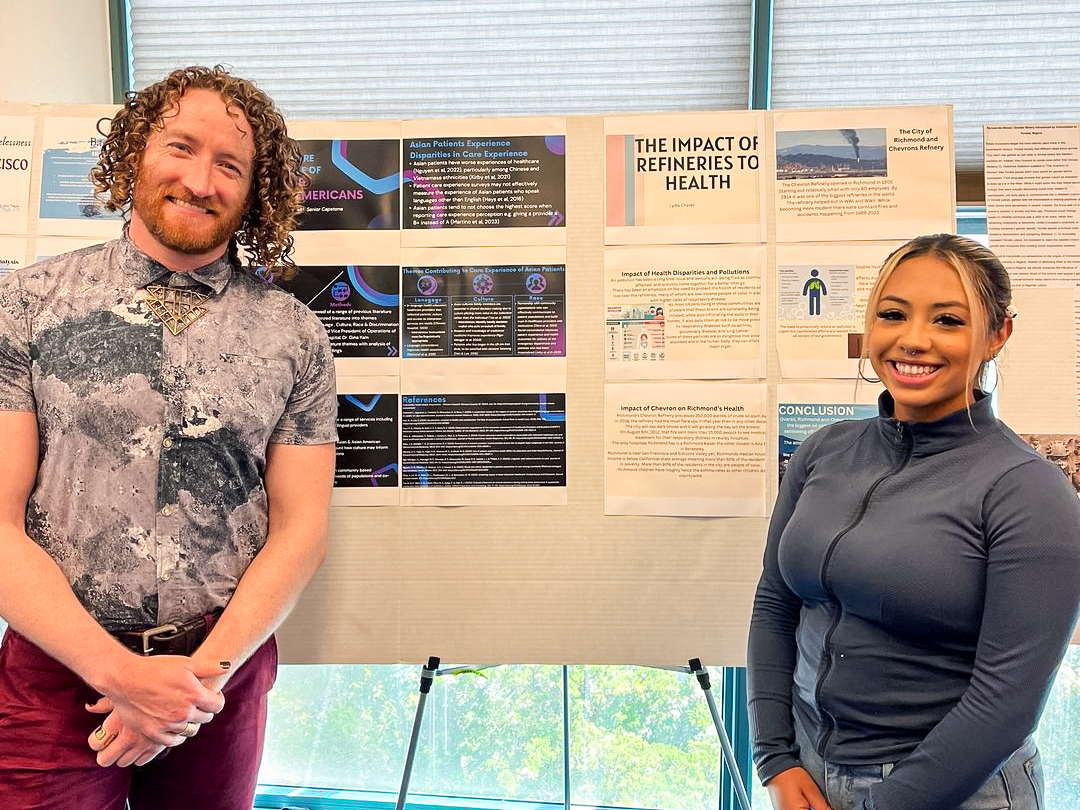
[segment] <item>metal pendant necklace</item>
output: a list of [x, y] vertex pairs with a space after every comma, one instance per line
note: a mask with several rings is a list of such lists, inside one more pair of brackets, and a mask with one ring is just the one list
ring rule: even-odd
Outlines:
[[150, 284], [145, 287], [148, 308], [174, 336], [178, 335], [185, 329], [209, 311], [202, 305], [210, 298], [210, 294], [199, 291], [191, 287], [173, 287], [156, 284]]

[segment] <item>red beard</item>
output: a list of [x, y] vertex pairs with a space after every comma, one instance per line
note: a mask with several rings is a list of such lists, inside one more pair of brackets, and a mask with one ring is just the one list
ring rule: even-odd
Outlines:
[[[201, 254], [225, 246], [240, 227], [245, 211], [240, 207], [232, 211], [221, 211], [203, 203], [200, 199], [182, 191], [171, 192], [163, 187], [151, 190], [143, 180], [137, 180], [134, 189], [133, 206], [147, 230], [162, 246], [182, 254]], [[213, 219], [201, 226], [194, 227], [189, 223], [176, 223], [169, 215], [167, 208], [174, 204], [167, 200], [171, 198], [209, 209], [213, 212]]]

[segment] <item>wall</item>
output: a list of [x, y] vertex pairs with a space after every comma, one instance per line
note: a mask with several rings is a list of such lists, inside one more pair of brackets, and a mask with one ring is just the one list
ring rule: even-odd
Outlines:
[[0, 51], [4, 56], [5, 69], [0, 74], [0, 100], [18, 102], [59, 103], [112, 103], [112, 95], [108, 0], [5, 0], [0, 5]]

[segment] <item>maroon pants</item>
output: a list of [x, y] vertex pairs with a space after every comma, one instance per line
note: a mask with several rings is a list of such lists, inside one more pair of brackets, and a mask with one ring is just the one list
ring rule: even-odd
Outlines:
[[105, 716], [87, 712], [84, 705], [94, 703], [100, 696], [73, 673], [10, 628], [0, 648], [0, 807], [4, 810], [124, 810], [127, 800], [132, 810], [251, 810], [264, 738], [267, 695], [276, 675], [277, 649], [272, 637], [236, 673], [225, 686], [225, 708], [194, 737], [173, 748], [169, 748], [150, 763], [136, 767], [99, 767], [86, 739]]

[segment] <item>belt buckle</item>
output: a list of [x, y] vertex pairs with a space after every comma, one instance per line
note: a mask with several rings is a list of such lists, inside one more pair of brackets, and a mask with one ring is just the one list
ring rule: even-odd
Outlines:
[[140, 634], [142, 641], [142, 655], [147, 656], [151, 655], [154, 648], [150, 646], [150, 642], [154, 637], [170, 634], [175, 634], [179, 632], [179, 628], [174, 624], [165, 624], [141, 632]]

